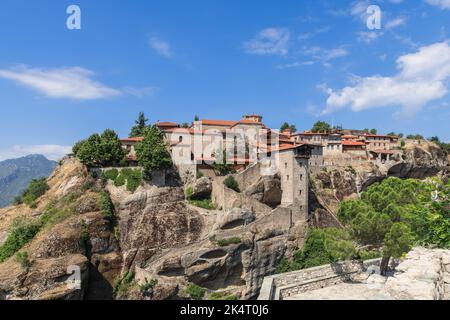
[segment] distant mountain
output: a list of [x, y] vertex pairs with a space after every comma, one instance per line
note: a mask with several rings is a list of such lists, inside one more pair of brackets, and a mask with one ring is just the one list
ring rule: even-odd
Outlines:
[[11, 204], [16, 196], [18, 196], [28, 186], [29, 182], [33, 179], [44, 177], [48, 177], [57, 165], [57, 163], [48, 159], [41, 155], [31, 155], [22, 158], [7, 160], [0, 162], [0, 207], [5, 207]]

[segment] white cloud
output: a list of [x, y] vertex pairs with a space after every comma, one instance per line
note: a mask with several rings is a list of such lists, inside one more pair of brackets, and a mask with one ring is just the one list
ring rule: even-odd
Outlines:
[[157, 87], [150, 86], [148, 87], [137, 88], [135, 87], [124, 87], [122, 90], [122, 92], [135, 97], [140, 98], [147, 96], [151, 96], [161, 88]]
[[[340, 47], [329, 49], [324, 49], [320, 47], [315, 46], [313, 47], [304, 47], [301, 52], [301, 53], [310, 57], [314, 61], [322, 63], [326, 67], [331, 67], [331, 61], [337, 58], [340, 58], [348, 55], [350, 53], [344, 47]], [[313, 64], [309, 62], [308, 64]]]
[[51, 160], [58, 160], [65, 156], [66, 154], [71, 153], [72, 148], [71, 146], [51, 145], [31, 145], [27, 146], [19, 145], [15, 145], [10, 148], [6, 149], [0, 150], [0, 161], [8, 159], [13, 159], [33, 154], [40, 154]]
[[302, 66], [306, 66], [313, 65], [314, 63], [314, 61], [307, 60], [309, 61], [299, 61], [291, 63], [278, 65], [277, 64], [276, 68], [281, 70], [282, 69], [297, 68]]
[[14, 81], [31, 88], [52, 98], [69, 98], [79, 100], [87, 100], [107, 98], [113, 97], [122, 94], [119, 90], [114, 89], [92, 79], [94, 72], [80, 67], [61, 68], [49, 69], [30, 68], [24, 65], [7, 70], [5, 69], [0, 69], [0, 77]]
[[450, 0], [426, 0], [427, 3], [431, 5], [440, 7], [442, 9], [450, 9]]
[[357, 36], [358, 41], [367, 43], [368, 44], [369, 44], [375, 41], [384, 34], [383, 33], [382, 31], [362, 31], [357, 33], [358, 37]]
[[404, 17], [398, 17], [394, 19], [389, 21], [385, 24], [385, 28], [388, 29], [392, 29], [406, 24], [406, 18]]
[[285, 55], [289, 52], [289, 48], [290, 34], [289, 30], [284, 28], [267, 28], [263, 30], [251, 40], [244, 43], [244, 49], [247, 53], [251, 54], [262, 55], [272, 54], [279, 55]]
[[428, 103], [434, 100], [444, 97], [448, 93], [447, 82], [450, 78], [450, 47], [445, 41], [420, 48], [417, 52], [401, 56], [397, 60], [398, 73], [390, 77], [385, 77], [378, 75], [367, 77], [354, 77], [351, 85], [340, 90], [326, 89], [328, 96], [326, 109], [322, 113], [330, 113], [343, 108], [347, 107], [356, 112], [368, 109], [392, 106], [401, 106], [403, 109], [403, 114], [407, 114], [411, 115], [415, 113]]
[[150, 47], [158, 53], [158, 54], [167, 58], [171, 58], [173, 55], [171, 47], [169, 43], [153, 35], [150, 39], [149, 43]]
[[368, 16], [367, 10], [371, 3], [367, 0], [360, 0], [362, 1], [357, 1], [352, 4], [350, 10], [350, 14], [356, 18], [361, 19], [365, 24]]

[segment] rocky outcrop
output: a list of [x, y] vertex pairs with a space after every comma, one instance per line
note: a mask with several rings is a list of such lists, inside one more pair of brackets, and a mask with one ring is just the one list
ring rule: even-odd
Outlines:
[[279, 175], [272, 176], [264, 176], [260, 177], [258, 181], [253, 184], [244, 191], [244, 195], [250, 196], [259, 201], [273, 208], [280, 204], [282, 198], [281, 181]]
[[422, 179], [435, 175], [442, 170], [448, 165], [448, 161], [447, 154], [439, 147], [432, 143], [424, 141], [414, 141], [408, 143], [405, 147], [403, 158], [404, 161], [393, 166], [389, 170], [387, 174], [390, 176], [394, 176], [402, 178], [411, 178]]
[[212, 182], [210, 178], [206, 177], [200, 177], [202, 178], [196, 180], [193, 184], [192, 187], [192, 191], [191, 198], [196, 199], [201, 199], [208, 198], [211, 196], [212, 190]]
[[155, 255], [168, 248], [175, 248], [187, 245], [199, 240], [203, 225], [202, 217], [195, 211], [188, 208], [184, 199], [184, 192], [182, 188], [161, 188], [153, 187], [148, 190], [136, 193], [124, 199], [120, 205], [119, 215], [120, 241], [124, 263], [123, 270], [127, 270], [136, 266], [143, 267]]
[[384, 288], [393, 299], [400, 300], [450, 300], [450, 250], [415, 248], [406, 257], [396, 268], [393, 276], [387, 278]]

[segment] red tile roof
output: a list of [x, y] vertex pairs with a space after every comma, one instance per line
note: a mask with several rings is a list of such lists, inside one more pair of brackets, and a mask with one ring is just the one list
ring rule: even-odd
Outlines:
[[220, 126], [233, 126], [239, 122], [237, 121], [219, 120], [202, 120], [200, 121], [203, 125]]
[[136, 137], [132, 138], [126, 138], [119, 140], [122, 142], [139, 142], [144, 140], [144, 138], [142, 137]]
[[156, 125], [158, 127], [179, 127], [179, 124], [174, 122], [157, 122]]
[[353, 141], [342, 141], [342, 145], [345, 146], [365, 146], [367, 145], [363, 142]]
[[305, 131], [307, 132], [304, 132], [292, 134], [292, 136], [299, 136], [303, 135], [307, 136], [320, 135], [329, 135], [329, 133], [322, 133], [316, 132], [318, 133], [311, 132]]

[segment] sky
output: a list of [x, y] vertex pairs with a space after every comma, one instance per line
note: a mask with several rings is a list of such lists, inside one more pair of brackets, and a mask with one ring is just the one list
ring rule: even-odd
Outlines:
[[[191, 122], [196, 114], [202, 119], [239, 120], [244, 114], [259, 113], [268, 127], [279, 128], [284, 121], [295, 124], [299, 131], [310, 129], [315, 121], [321, 120], [348, 128], [377, 128], [380, 133], [418, 133], [427, 137], [438, 136], [444, 141], [450, 141], [450, 0], [376, 0], [368, 1], [282, 0], [198, 0], [192, 1], [176, 0], [77, 0], [2, 0], [0, 7], [0, 108], [0, 160], [36, 153], [55, 159], [70, 151], [72, 143], [108, 128], [114, 129], [121, 137], [126, 137], [139, 112], [143, 110], [151, 122], [162, 121]], [[81, 10], [81, 29], [69, 29], [67, 8], [76, 4]], [[370, 5], [377, 5], [381, 13], [380, 29], [373, 29], [373, 15], [366, 12]]]

